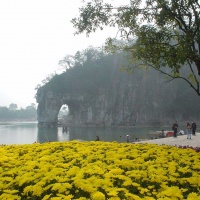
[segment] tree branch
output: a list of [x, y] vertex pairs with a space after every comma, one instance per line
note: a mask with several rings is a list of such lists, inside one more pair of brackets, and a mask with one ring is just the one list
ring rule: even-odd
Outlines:
[[173, 79], [182, 79], [188, 83], [192, 89], [194, 89], [198, 96], [200, 96], [199, 85], [199, 83], [196, 78], [195, 78], [197, 86], [196, 87], [191, 83], [193, 82], [191, 82], [187, 79], [185, 77], [179, 76], [175, 77], [172, 75], [162, 70], [161, 71], [161, 66], [158, 68], [153, 65], [149, 63], [147, 63], [148, 66], [162, 73], [163, 74], [167, 75], [168, 76]]

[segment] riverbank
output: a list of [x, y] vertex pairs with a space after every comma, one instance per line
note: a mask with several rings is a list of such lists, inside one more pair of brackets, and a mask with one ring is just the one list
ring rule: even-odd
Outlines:
[[200, 133], [196, 133], [196, 135], [191, 137], [193, 139], [187, 139], [187, 135], [178, 135], [176, 138], [172, 137], [163, 138], [150, 140], [146, 140], [137, 142], [134, 143], [148, 143], [153, 144], [164, 145], [162, 144], [173, 146], [191, 146], [195, 148], [196, 147], [200, 147]]

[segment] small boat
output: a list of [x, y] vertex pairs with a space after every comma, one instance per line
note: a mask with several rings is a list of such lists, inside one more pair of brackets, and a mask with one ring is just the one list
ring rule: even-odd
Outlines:
[[175, 132], [171, 131], [164, 130], [163, 132], [161, 131], [149, 131], [147, 134], [148, 138], [151, 139], [155, 139], [168, 137], [172, 137], [174, 133]]

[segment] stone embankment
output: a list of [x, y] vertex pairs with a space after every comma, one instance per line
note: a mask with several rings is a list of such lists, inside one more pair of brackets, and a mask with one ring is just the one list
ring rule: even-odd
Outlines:
[[200, 133], [196, 133], [196, 134], [194, 137], [192, 134], [191, 139], [187, 139], [187, 135], [178, 135], [176, 138], [172, 137], [163, 138], [150, 140], [146, 140], [137, 142], [134, 143], [148, 143], [161, 145], [165, 144], [166, 145], [177, 146], [181, 145], [179, 146], [191, 146], [195, 148], [196, 147], [200, 147]]

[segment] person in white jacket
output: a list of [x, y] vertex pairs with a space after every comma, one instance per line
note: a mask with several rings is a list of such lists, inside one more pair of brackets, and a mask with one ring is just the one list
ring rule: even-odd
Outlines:
[[181, 128], [179, 134], [182, 135], [184, 135], [184, 132]]

